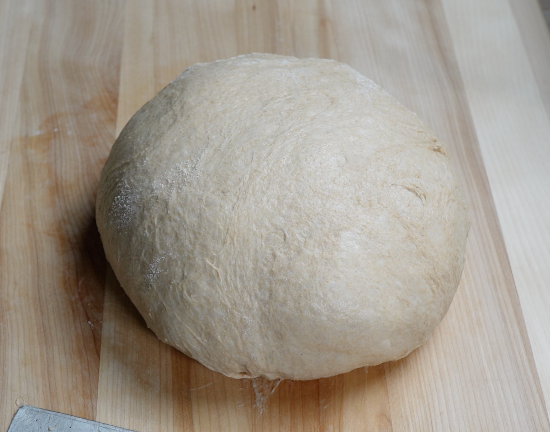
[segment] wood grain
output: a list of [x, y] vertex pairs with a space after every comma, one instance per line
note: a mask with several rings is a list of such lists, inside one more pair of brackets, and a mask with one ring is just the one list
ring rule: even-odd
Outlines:
[[[6, 430], [17, 404], [26, 403], [141, 431], [418, 431], [550, 431], [547, 408], [550, 371], [547, 270], [549, 240], [547, 196], [549, 148], [548, 34], [541, 34], [541, 19], [532, 0], [523, 8], [518, 0], [425, 0], [416, 2], [361, 0], [180, 0], [0, 0], [0, 91], [0, 393], [0, 431]], [[422, 117], [448, 146], [466, 193], [472, 224], [463, 279], [450, 311], [426, 345], [400, 361], [320, 380], [274, 384], [263, 380], [235, 380], [213, 372], [159, 341], [147, 327], [106, 264], [93, 216], [98, 176], [116, 135], [138, 108], [191, 64], [252, 52], [334, 58], [348, 63], [377, 82]]]
[[539, 87], [512, 11], [506, 2], [487, 0], [481, 5], [475, 1], [464, 1], [458, 9], [452, 1], [443, 1], [467, 97], [503, 232], [507, 250], [533, 350], [547, 407], [550, 406], [550, 370], [547, 366], [550, 355], [550, 293], [548, 289], [550, 277], [550, 196], [547, 191], [550, 180], [550, 122]]
[[[515, 23], [520, 34], [529, 63], [537, 83], [540, 96], [545, 107], [546, 113], [550, 120], [550, 72], [550, 54], [550, 21], [546, 23], [544, 17], [541, 13], [541, 5], [545, 8], [549, 21], [550, 19], [550, 0], [545, 0], [540, 4], [535, 0], [509, 0]], [[508, 18], [508, 24], [514, 24]]]
[[9, 156], [12, 143], [19, 133], [19, 97], [31, 24], [33, 13], [30, 1], [22, 1], [10, 0], [0, 2], [0, 75], [1, 79], [0, 84], [0, 132], [0, 209], [1, 209], [5, 178], [7, 174]]
[[113, 1], [75, 3], [71, 1], [33, 1], [30, 17], [12, 16], [7, 20], [18, 19], [8, 28], [15, 29], [23, 22], [30, 31], [27, 47], [22, 47], [26, 55], [17, 115], [20, 119], [17, 135], [11, 144], [0, 217], [0, 365], [0, 430], [6, 430], [17, 405], [29, 404], [94, 419], [96, 408], [105, 261], [94, 220], [94, 201], [100, 170], [114, 136], [119, 73], [120, 46], [115, 45], [122, 15]]

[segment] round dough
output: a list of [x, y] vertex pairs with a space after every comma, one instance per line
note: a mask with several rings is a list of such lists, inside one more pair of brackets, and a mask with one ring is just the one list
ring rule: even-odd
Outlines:
[[448, 309], [460, 280], [469, 225], [464, 199], [450, 165], [447, 151], [417, 116], [351, 67], [335, 61], [254, 54], [190, 67], [136, 113], [118, 137], [102, 173], [97, 204], [97, 222], [107, 256], [121, 284], [157, 337], [214, 370], [235, 378], [259, 376], [307, 380], [339, 374], [363, 366], [399, 359], [425, 342]]

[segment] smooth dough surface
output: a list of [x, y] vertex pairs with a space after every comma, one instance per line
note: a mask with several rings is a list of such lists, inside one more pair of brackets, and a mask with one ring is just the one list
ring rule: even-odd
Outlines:
[[120, 283], [158, 337], [212, 369], [232, 377], [316, 379], [400, 358], [425, 342], [447, 311], [461, 278], [469, 224], [464, 200], [445, 148], [419, 118], [367, 78], [345, 64], [329, 60], [303, 59], [264, 54], [253, 54], [190, 67], [136, 113], [116, 140], [102, 173], [97, 202], [97, 221], [107, 257]]

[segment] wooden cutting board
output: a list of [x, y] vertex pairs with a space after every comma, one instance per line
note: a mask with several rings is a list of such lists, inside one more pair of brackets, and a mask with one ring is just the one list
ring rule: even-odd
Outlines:
[[[155, 0], [1, 0], [0, 5], [0, 333], [0, 432], [6, 430], [17, 405], [28, 404], [141, 431], [306, 431], [549, 431], [550, 394], [550, 139], [550, 38], [535, 0]], [[234, 380], [213, 372], [155, 339], [121, 289], [105, 259], [93, 216], [98, 177], [116, 135], [136, 110], [189, 65], [251, 52], [334, 58], [347, 63], [377, 82], [422, 117], [449, 147], [467, 197], [472, 224], [463, 279], [449, 312], [428, 343], [402, 360], [322, 380], [302, 382], [283, 381], [276, 389], [264, 381]], [[256, 393], [266, 395], [274, 391], [258, 408]]]

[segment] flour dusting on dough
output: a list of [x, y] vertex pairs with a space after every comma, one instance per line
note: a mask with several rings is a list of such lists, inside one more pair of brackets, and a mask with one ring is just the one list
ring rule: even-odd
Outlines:
[[137, 212], [138, 204], [138, 196], [135, 190], [131, 188], [126, 179], [123, 179], [121, 183], [119, 194], [113, 200], [109, 213], [109, 218], [118, 230], [126, 230], [131, 224]]
[[159, 179], [154, 180], [152, 185], [154, 194], [160, 198], [170, 202], [174, 192], [183, 192], [191, 182], [197, 179], [200, 174], [200, 164], [202, 157], [202, 153], [201, 156], [193, 159], [189, 159], [176, 165], [170, 169]]
[[148, 282], [149, 286], [154, 285], [154, 284], [158, 277], [161, 271], [160, 265], [162, 261], [164, 261], [165, 257], [163, 256], [156, 256], [151, 263], [145, 276], [146, 281]]

